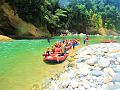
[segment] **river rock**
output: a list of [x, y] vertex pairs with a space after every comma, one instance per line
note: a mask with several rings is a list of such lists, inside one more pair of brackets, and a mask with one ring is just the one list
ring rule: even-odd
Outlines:
[[86, 80], [90, 80], [92, 76], [90, 75], [88, 75], [84, 78], [86, 78]]
[[104, 73], [108, 74], [112, 76], [116, 75], [115, 74], [114, 70], [113, 69], [109, 67], [110, 68], [104, 68]]
[[66, 87], [66, 90], [75, 90], [70, 86], [69, 85], [67, 89]]
[[97, 60], [96, 58], [91, 58], [85, 61], [85, 63], [87, 63], [89, 65], [93, 66]]
[[120, 85], [116, 84], [112, 84], [108, 85], [108, 90], [120, 90]]
[[79, 82], [73, 81], [74, 82], [70, 82], [72, 83], [70, 84], [72, 88], [78, 88], [79, 86]]
[[[105, 44], [100, 44], [90, 45], [82, 48], [77, 51], [76, 54], [78, 56], [74, 57], [76, 58], [75, 64], [76, 62], [76, 67], [72, 67], [68, 66], [68, 69], [64, 72], [59, 75], [56, 79], [52, 80], [49, 86], [53, 86], [48, 89], [51, 90], [120, 90], [120, 67], [119, 63], [120, 63], [119, 52], [114, 52], [120, 49], [120, 44], [114, 43], [109, 43], [107, 44], [103, 43]], [[58, 88], [55, 88], [56, 87]]]
[[112, 79], [108, 77], [104, 77], [103, 79], [103, 83], [106, 84], [108, 84], [111, 80]]
[[65, 72], [67, 73], [62, 73], [64, 74], [60, 75], [59, 79], [62, 80], [66, 80], [71, 78], [69, 77], [71, 77], [69, 73]]
[[100, 87], [103, 89], [108, 90], [108, 84], [104, 84]]
[[120, 56], [118, 57], [117, 58], [117, 62], [120, 63]]
[[102, 68], [108, 67], [110, 64], [110, 60], [109, 60], [106, 58], [100, 58], [98, 61], [98, 65]]
[[66, 80], [62, 82], [62, 87], [66, 88], [69, 84], [70, 83]]
[[80, 63], [85, 59], [81, 57], [82, 58], [77, 59], [76, 62], [76, 63]]
[[103, 72], [98, 70], [94, 70], [90, 73], [94, 76], [98, 76], [97, 77], [102, 75], [103, 73]]
[[118, 73], [117, 73], [113, 76], [112, 81], [113, 82], [120, 82], [120, 74]]
[[79, 90], [85, 90], [84, 86], [79, 86], [79, 88], [78, 86]]
[[113, 67], [113, 70], [118, 73], [120, 73], [120, 65], [115, 65], [115, 67]]

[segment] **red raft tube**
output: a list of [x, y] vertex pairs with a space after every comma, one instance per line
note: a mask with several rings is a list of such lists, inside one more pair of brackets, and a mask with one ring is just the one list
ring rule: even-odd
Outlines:
[[51, 54], [48, 56], [45, 54], [43, 54], [44, 58], [43, 59], [44, 62], [57, 63], [59, 63], [65, 61], [66, 57], [67, 59], [68, 54], [67, 53], [62, 56], [59, 56], [59, 54]]
[[117, 43], [117, 41], [115, 40], [105, 40], [100, 43]]

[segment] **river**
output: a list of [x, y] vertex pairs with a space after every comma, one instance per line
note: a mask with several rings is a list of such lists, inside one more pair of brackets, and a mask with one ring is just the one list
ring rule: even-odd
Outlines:
[[[39, 81], [40, 82], [42, 83], [45, 80], [49, 78], [59, 72], [63, 70], [65, 63], [50, 65], [52, 64], [47, 64], [43, 62], [42, 57], [43, 59], [42, 55], [44, 52], [46, 48], [46, 47], [50, 46], [55, 42], [60, 40], [60, 37], [55, 37], [55, 39], [51, 39], [51, 43], [49, 44], [46, 39], [34, 40], [15, 40], [7, 42], [0, 42], [0, 90], [30, 90], [33, 84]], [[92, 44], [99, 43], [103, 40], [107, 40], [111, 39], [118, 40], [116, 41], [120, 42], [120, 37], [104, 36], [90, 36], [89, 44]], [[82, 38], [84, 37], [76, 36], [69, 36], [65, 38]], [[82, 45], [83, 45], [83, 43], [79, 44]]]

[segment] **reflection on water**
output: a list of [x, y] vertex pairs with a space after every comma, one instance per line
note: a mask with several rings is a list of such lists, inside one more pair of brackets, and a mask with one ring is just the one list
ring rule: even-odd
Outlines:
[[[61, 39], [59, 38], [61, 37], [55, 37], [55, 39], [52, 39], [50, 45], [49, 44], [46, 39], [38, 40], [16, 40], [8, 42], [0, 42], [0, 90], [29, 90], [29, 86], [30, 88], [32, 86], [34, 82], [39, 81], [43, 82], [42, 81], [47, 78], [51, 75], [52, 75], [62, 70], [63, 68], [63, 64], [49, 65], [43, 62], [42, 59], [42, 55], [45, 49], [49, 46], [53, 44], [55, 42]], [[90, 36], [90, 44], [99, 43], [103, 40], [115, 39], [116, 40], [119, 42], [120, 42], [120, 37], [115, 37], [115, 38], [111, 36], [107, 37], [103, 37], [103, 36], [100, 37]], [[75, 37], [75, 36], [74, 36], [69, 36], [65, 38], [71, 39]], [[76, 36], [76, 37], [76, 38], [80, 38], [82, 39], [83, 37]], [[83, 44], [82, 42], [81, 45]]]

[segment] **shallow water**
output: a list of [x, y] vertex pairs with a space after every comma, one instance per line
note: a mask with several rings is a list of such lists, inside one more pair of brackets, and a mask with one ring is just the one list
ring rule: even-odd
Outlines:
[[[61, 39], [58, 37], [54, 37], [56, 38], [51, 40], [51, 44], [48, 43], [46, 39], [36, 40], [16, 40], [8, 42], [0, 42], [0, 90], [30, 90], [30, 87], [32, 87], [32, 85], [38, 81], [42, 82], [43, 81], [56, 73], [60, 72], [63, 68], [64, 65], [62, 64], [51, 65], [47, 64], [42, 61], [42, 55], [44, 52], [45, 48], [51, 45], [55, 42]], [[88, 43], [92, 44], [99, 43], [103, 40], [110, 39], [114, 39], [120, 42], [120, 37], [115, 37], [115, 38], [111, 36], [103, 37], [102, 35], [101, 37], [95, 36], [90, 36], [90, 42]], [[65, 38], [67, 38], [71, 39], [75, 37], [75, 36], [69, 36]], [[84, 38], [82, 37], [76, 36], [77, 39], [78, 38]], [[81, 45], [83, 44], [82, 42]]]

